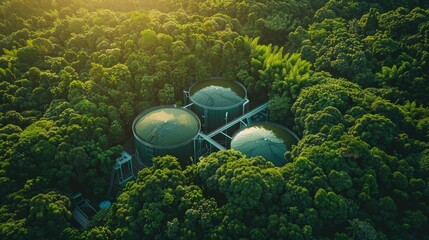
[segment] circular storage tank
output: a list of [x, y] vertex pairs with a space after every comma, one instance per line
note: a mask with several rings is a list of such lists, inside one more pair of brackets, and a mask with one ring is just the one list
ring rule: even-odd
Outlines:
[[243, 85], [237, 82], [220, 79], [212, 79], [205, 81], [199, 82], [191, 86], [189, 92], [189, 96], [190, 100], [193, 104], [192, 109], [197, 115], [201, 117], [202, 127], [203, 131], [207, 133], [212, 131], [222, 126], [226, 123], [243, 114], [243, 106], [247, 101], [247, 92]]
[[180, 108], [161, 106], [163, 107], [156, 107], [146, 110], [136, 117], [133, 123], [132, 128], [135, 139], [136, 150], [138, 159], [151, 165], [152, 163], [152, 158], [158, 156], [171, 155], [179, 158], [183, 166], [189, 163], [189, 159], [194, 156], [194, 140], [200, 131], [200, 121], [196, 115], [191, 111], [186, 109]]
[[299, 139], [292, 131], [280, 125], [272, 123], [260, 123], [239, 130], [233, 137], [231, 143], [231, 148], [238, 150], [245, 154], [248, 157], [252, 157], [261, 156], [275, 165], [280, 166], [284, 165], [286, 162], [284, 155], [287, 151], [291, 149], [291, 146], [297, 143]]

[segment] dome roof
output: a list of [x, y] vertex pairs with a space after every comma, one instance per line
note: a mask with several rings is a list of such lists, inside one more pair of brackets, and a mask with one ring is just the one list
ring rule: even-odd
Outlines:
[[133, 125], [133, 132], [136, 138], [145, 144], [155, 147], [170, 147], [179, 146], [188, 142], [194, 138], [200, 132], [200, 123], [198, 117], [190, 111], [186, 109], [170, 107], [157, 107], [144, 112], [135, 119]]
[[240, 84], [236, 82], [232, 81], [222, 80], [217, 79], [215, 80], [210, 80], [199, 82], [193, 85], [190, 89], [190, 98], [192, 102], [202, 107], [212, 109], [221, 108], [225, 108], [235, 106], [242, 104], [246, 97], [246, 91], [244, 87]]
[[279, 125], [270, 123], [264, 123], [260, 124], [256, 124], [238, 131], [234, 136], [231, 142], [231, 148], [238, 150], [245, 154], [248, 157], [252, 157], [261, 156], [278, 166], [284, 165], [286, 161], [284, 156], [285, 152], [291, 148], [291, 145], [296, 144], [298, 140], [295, 134], [289, 130]]

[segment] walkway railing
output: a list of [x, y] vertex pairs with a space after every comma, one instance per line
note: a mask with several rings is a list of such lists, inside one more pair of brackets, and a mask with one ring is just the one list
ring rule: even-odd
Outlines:
[[204, 134], [200, 132], [199, 135], [201, 137], [215, 147], [220, 150], [226, 150], [226, 148], [211, 138]]
[[207, 137], [211, 138], [216, 135], [220, 133], [241, 122], [245, 119], [251, 118], [253, 116], [259, 113], [268, 109], [268, 102], [265, 103], [259, 106], [245, 114], [235, 119], [221, 127], [207, 134]]

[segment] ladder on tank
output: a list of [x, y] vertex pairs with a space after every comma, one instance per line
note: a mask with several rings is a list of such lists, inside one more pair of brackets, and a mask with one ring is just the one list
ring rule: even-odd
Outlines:
[[153, 148], [149, 147], [147, 147], [146, 150], [146, 155], [147, 159], [151, 161], [154, 157], [154, 153]]
[[208, 110], [206, 109], [204, 109], [204, 114], [201, 116], [202, 120], [201, 124], [201, 128], [204, 129], [204, 132], [207, 132], [208, 128], [208, 120], [209, 122], [208, 115]]

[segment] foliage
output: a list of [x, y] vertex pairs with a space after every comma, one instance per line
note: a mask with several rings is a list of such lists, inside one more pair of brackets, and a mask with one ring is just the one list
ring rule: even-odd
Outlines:
[[[0, 4], [0, 239], [428, 239], [429, 187], [429, 83], [429, 9], [428, 1], [418, 0], [409, 1], [269, 0], [208, 0], [150, 1], [122, 0], [58, 1], [6, 0]], [[181, 104], [184, 90], [196, 82], [213, 76], [240, 81], [246, 86], [251, 105], [269, 101], [270, 120], [293, 128], [302, 139], [285, 154], [289, 163], [278, 168], [260, 157], [249, 158], [234, 150], [216, 152], [204, 157], [196, 164], [183, 168], [174, 156], [156, 157], [152, 167], [142, 169], [136, 178], [120, 190], [112, 206], [96, 215], [89, 229], [78, 229], [71, 216], [72, 207], [68, 196], [80, 191], [94, 201], [105, 200], [114, 160], [132, 134], [129, 126], [139, 112], [157, 104]]]

